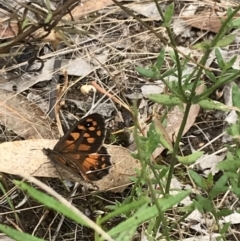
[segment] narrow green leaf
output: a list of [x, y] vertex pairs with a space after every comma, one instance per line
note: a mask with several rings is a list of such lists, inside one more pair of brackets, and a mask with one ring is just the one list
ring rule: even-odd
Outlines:
[[227, 216], [233, 213], [234, 213], [234, 211], [227, 208], [223, 208], [221, 209], [217, 212], [217, 216], [220, 218]]
[[211, 48], [211, 44], [207, 39], [206, 41], [196, 44], [191, 47], [194, 49], [201, 50], [205, 51], [211, 49], [212, 47]]
[[147, 140], [145, 146], [145, 148], [144, 148], [146, 151], [147, 156], [151, 156], [154, 150], [158, 147], [159, 143], [160, 136], [158, 132], [157, 132], [153, 123], [151, 123], [147, 134]]
[[17, 241], [45, 241], [42, 239], [38, 238], [26, 233], [21, 232], [17, 230], [4, 225], [0, 224], [0, 230], [8, 236]]
[[[238, 124], [233, 124], [226, 129], [227, 133], [233, 137], [236, 136], [238, 137], [240, 134], [240, 123], [236, 123]], [[234, 100], [236, 104], [237, 98], [233, 97], [234, 98], [236, 99]], [[240, 99], [240, 96], [239, 97]]]
[[118, 209], [108, 214], [99, 221], [102, 223], [103, 223], [110, 219], [111, 218], [121, 214], [121, 215], [125, 213], [130, 212], [141, 207], [142, 206], [150, 202], [150, 199], [148, 197], [144, 196], [145, 197], [142, 197], [138, 200], [133, 202], [126, 205], [121, 206], [117, 208]]
[[177, 156], [178, 161], [183, 164], [186, 165], [190, 165], [195, 163], [204, 153], [203, 151], [198, 151], [196, 152], [195, 152], [187, 156]]
[[235, 181], [231, 180], [231, 190], [239, 199], [240, 197], [240, 187], [238, 187], [238, 186], [235, 180], [233, 180]]
[[240, 20], [238, 17], [237, 19], [233, 19], [231, 25], [231, 27], [235, 28], [239, 28], [240, 26]]
[[237, 59], [237, 56], [236, 55], [232, 57], [226, 64], [226, 69], [229, 69], [233, 67], [233, 65]]
[[165, 12], [164, 17], [164, 24], [168, 23], [166, 24], [170, 23], [173, 17], [174, 11], [174, 3], [172, 3], [168, 5]]
[[220, 51], [219, 48], [215, 48], [215, 54], [217, 61], [218, 64], [221, 69], [223, 70], [225, 66], [225, 61], [224, 61]]
[[169, 106], [173, 106], [182, 104], [182, 103], [181, 99], [178, 98], [172, 95], [162, 94], [151, 94], [147, 96], [149, 97], [148, 98], [153, 101], [161, 104]]
[[223, 161], [217, 164], [217, 168], [219, 168], [221, 170], [231, 172], [236, 172], [240, 167], [240, 163], [239, 158], [238, 158], [234, 156], [230, 153], [228, 151], [226, 159]]
[[207, 190], [208, 188], [206, 180], [198, 174], [192, 170], [189, 170], [189, 174], [194, 182], [197, 186], [202, 188], [203, 190]]
[[228, 177], [225, 175], [223, 175], [214, 185], [212, 189], [210, 190], [209, 195], [210, 198], [213, 199], [219, 195], [219, 194], [224, 193], [229, 189], [226, 185], [228, 181]]
[[[227, 222], [229, 223], [224, 223], [220, 230], [220, 234], [225, 235], [226, 235], [229, 229], [232, 224], [231, 222]], [[222, 240], [224, 239], [220, 239], [218, 240]]]
[[160, 70], [162, 66], [162, 65], [165, 61], [165, 48], [162, 48], [160, 53], [157, 59], [156, 64], [157, 69]]
[[22, 23], [22, 27], [21, 25], [22, 30], [25, 29], [28, 24], [30, 24], [30, 22], [28, 18], [24, 19], [24, 21]]
[[215, 211], [215, 207], [213, 205], [212, 201], [207, 198], [200, 196], [202, 195], [198, 195], [196, 196], [197, 200], [197, 201], [194, 202], [194, 203], [199, 210], [199, 211], [203, 212], [201, 211], [207, 212], [211, 212], [211, 213]]
[[204, 109], [207, 110], [214, 110], [229, 111], [228, 107], [225, 105], [217, 101], [215, 101], [208, 99], [204, 99], [206, 100], [202, 100], [197, 103]]
[[240, 90], [237, 84], [233, 82], [232, 85], [232, 97], [233, 105], [239, 108], [240, 108]]
[[[124, 233], [127, 234], [129, 227], [135, 228], [135, 231], [139, 225], [155, 217], [159, 214], [156, 205], [151, 206], [145, 205], [142, 208], [137, 211], [134, 215], [110, 230], [108, 234], [112, 236], [117, 236]], [[169, 196], [165, 198], [162, 198], [158, 200], [158, 204], [160, 205], [162, 212], [164, 212], [172, 207], [181, 201], [190, 194], [190, 191], [179, 191], [179, 193], [178, 194]]]
[[155, 79], [160, 78], [160, 77], [159, 73], [151, 69], [148, 69], [140, 67], [137, 67], [135, 68], [138, 73], [143, 76], [148, 78]]
[[236, 38], [236, 34], [229, 34], [231, 35], [227, 35], [225, 36], [217, 42], [216, 46], [219, 47], [225, 47], [231, 44]]
[[216, 81], [217, 83], [217, 79], [214, 74], [210, 71], [206, 69], [205, 70], [204, 69], [205, 73], [210, 80], [215, 83]]
[[152, 69], [148, 69], [140, 67], [137, 67], [135, 68], [138, 73], [143, 76], [149, 78], [155, 78], [156, 76], [155, 77], [155, 73]]

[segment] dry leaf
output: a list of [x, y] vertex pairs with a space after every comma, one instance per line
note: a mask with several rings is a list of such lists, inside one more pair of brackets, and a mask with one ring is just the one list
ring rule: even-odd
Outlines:
[[51, 125], [52, 121], [44, 116], [44, 112], [36, 105], [23, 96], [19, 94], [17, 95], [10, 92], [4, 90], [0, 90], [0, 118], [1, 124], [5, 126], [13, 131], [18, 135], [25, 139], [48, 138], [57, 138], [57, 131], [52, 128]]
[[[145, 3], [140, 1], [129, 5], [128, 8], [132, 10], [137, 13], [149, 18], [157, 20], [162, 20], [161, 16], [160, 15], [155, 2], [147, 2]], [[159, 3], [162, 10], [164, 10], [165, 6], [165, 3]]]
[[211, 11], [212, 12], [205, 13], [207, 12], [203, 12], [198, 15], [188, 16], [181, 16], [181, 18], [185, 23], [187, 25], [203, 30], [212, 31], [210, 32], [218, 33], [223, 21], [226, 20], [226, 16], [219, 16], [215, 13]]
[[2, 236], [0, 236], [0, 241], [16, 241], [4, 235]]
[[[46, 177], [60, 177], [59, 170], [62, 175], [62, 177], [66, 177], [70, 180], [76, 181], [86, 186], [91, 187], [90, 184], [80, 180], [75, 176], [65, 170], [63, 170], [58, 167], [58, 172], [55, 167], [46, 156], [42, 153], [42, 148], [53, 148], [57, 141], [55, 140], [37, 139], [35, 140], [31, 140], [11, 142], [7, 142], [0, 144], [0, 172], [8, 173], [16, 175], [28, 175]], [[112, 157], [113, 166], [110, 170], [110, 174], [99, 181], [93, 183], [99, 187], [99, 190], [103, 191], [111, 189], [112, 191], [119, 192], [123, 191], [131, 182], [129, 178], [136, 175], [134, 169], [140, 169], [140, 164], [131, 155], [129, 150], [125, 148], [117, 146], [110, 145], [106, 145], [107, 148]]]
[[[5, 79], [5, 78], [0, 79], [0, 89], [2, 89], [7, 90], [12, 92], [14, 86], [15, 86], [18, 92], [19, 93], [20, 93], [30, 88], [34, 85], [40, 82], [50, 80], [53, 78], [54, 70], [54, 66], [55, 60], [56, 59], [53, 58], [49, 59], [44, 62], [44, 66], [41, 72], [37, 75], [32, 75], [28, 73], [24, 73], [21, 78], [10, 79], [12, 78], [10, 76]], [[32, 65], [33, 68], [37, 68], [39, 67], [38, 63]]]
[[[89, 0], [82, 3], [75, 8], [71, 11], [72, 16], [76, 19], [88, 14], [102, 9], [110, 5], [112, 5], [114, 4], [112, 0]], [[65, 19], [70, 20], [71, 18], [71, 16], [66, 14]], [[118, 0], [118, 2], [121, 2], [123, 0]]]

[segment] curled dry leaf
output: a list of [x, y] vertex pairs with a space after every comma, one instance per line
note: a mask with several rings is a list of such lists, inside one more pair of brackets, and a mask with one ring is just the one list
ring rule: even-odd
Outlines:
[[[67, 171], [54, 166], [47, 157], [43, 154], [42, 149], [43, 147], [53, 148], [57, 141], [55, 140], [38, 139], [32, 140], [10, 142], [5, 142], [0, 145], [0, 172], [8, 173], [10, 174], [27, 176], [28, 175], [44, 177], [64, 177], [70, 180], [79, 182], [81, 184], [88, 187], [93, 187], [90, 183], [86, 183]], [[122, 147], [110, 145], [106, 145], [107, 150], [112, 157], [113, 166], [110, 170], [109, 175], [105, 176], [102, 180], [93, 183], [102, 191], [109, 190], [116, 192], [122, 192], [131, 182], [129, 177], [135, 176], [135, 169], [140, 169], [140, 163], [132, 157], [129, 150]]]
[[43, 111], [36, 105], [23, 96], [14, 94], [5, 90], [0, 90], [0, 118], [1, 124], [5, 126], [13, 131], [18, 135], [25, 139], [48, 138], [57, 138], [57, 132], [51, 125], [52, 121], [46, 117]]

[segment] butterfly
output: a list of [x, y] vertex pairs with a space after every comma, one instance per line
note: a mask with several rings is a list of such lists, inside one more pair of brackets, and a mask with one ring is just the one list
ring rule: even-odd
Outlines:
[[43, 153], [48, 156], [48, 157], [55, 165], [59, 165], [64, 168], [76, 175], [88, 181], [97, 181], [101, 179], [109, 173], [109, 169], [112, 165], [111, 158], [103, 144], [106, 134], [105, 122], [103, 116], [97, 113], [92, 114], [87, 116], [74, 124], [66, 133], [56, 144], [53, 149], [45, 148], [43, 149]]

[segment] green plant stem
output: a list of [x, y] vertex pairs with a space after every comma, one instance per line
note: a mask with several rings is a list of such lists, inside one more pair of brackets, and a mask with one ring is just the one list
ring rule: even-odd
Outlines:
[[161, 220], [163, 224], [163, 230], [165, 237], [167, 241], [170, 241], [169, 231], [168, 226], [166, 220], [164, 216], [164, 213], [161, 208], [156, 197], [156, 195], [155, 191], [152, 186], [152, 184], [149, 178], [146, 178], [149, 188], [151, 192], [151, 197], [158, 210], [159, 217], [157, 219], [155, 226], [155, 230], [156, 234], [157, 234], [160, 224]]

